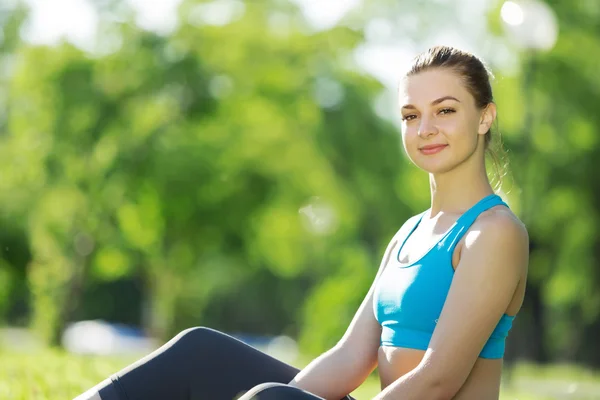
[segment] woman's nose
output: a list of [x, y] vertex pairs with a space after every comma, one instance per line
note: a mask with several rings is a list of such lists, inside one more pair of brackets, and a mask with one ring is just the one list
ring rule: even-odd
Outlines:
[[438, 130], [431, 118], [422, 118], [419, 126], [418, 135], [419, 137], [424, 138], [434, 135], [438, 133]]

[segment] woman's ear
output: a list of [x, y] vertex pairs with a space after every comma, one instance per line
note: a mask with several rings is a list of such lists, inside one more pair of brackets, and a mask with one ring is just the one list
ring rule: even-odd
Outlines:
[[483, 111], [481, 115], [478, 131], [479, 135], [485, 135], [491, 129], [492, 125], [496, 118], [496, 114], [497, 110], [495, 103], [489, 103]]

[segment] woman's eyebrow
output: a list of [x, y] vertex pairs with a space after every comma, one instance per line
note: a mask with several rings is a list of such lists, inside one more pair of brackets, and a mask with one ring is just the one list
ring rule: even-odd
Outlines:
[[[443, 96], [431, 102], [431, 106], [436, 105], [446, 100], [452, 100], [456, 101], [460, 103], [460, 101], [456, 98], [452, 96]], [[415, 109], [417, 108], [413, 105], [411, 104], [407, 104], [403, 106], [402, 105], [402, 109]]]

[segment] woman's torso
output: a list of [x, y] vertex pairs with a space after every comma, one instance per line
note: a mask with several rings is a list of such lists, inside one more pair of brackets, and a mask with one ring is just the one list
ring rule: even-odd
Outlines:
[[[450, 228], [459, 216], [447, 215], [432, 223], [422, 224], [407, 239], [399, 255], [397, 254], [400, 242], [396, 244], [396, 248], [392, 252], [394, 256], [390, 258], [385, 268], [393, 267], [394, 263], [401, 266], [408, 265], [422, 257]], [[499, 396], [500, 384], [503, 363], [501, 358], [492, 359], [484, 358], [478, 358], [462, 388], [453, 399], [462, 400], [476, 399], [481, 400], [497, 400]], [[378, 369], [382, 389], [386, 387], [405, 374], [417, 367], [423, 358], [425, 351], [416, 349], [381, 345], [378, 352]], [[507, 308], [506, 314], [511, 316], [516, 314], [521, 306], [524, 293], [525, 281], [525, 275], [519, 285], [511, 302]], [[452, 253], [452, 268], [456, 269], [464, 242], [461, 238]], [[496, 212], [510, 212], [503, 206], [496, 206], [481, 213], [480, 216]]]

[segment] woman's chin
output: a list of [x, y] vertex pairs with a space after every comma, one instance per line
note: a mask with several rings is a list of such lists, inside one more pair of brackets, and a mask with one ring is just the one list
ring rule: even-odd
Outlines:
[[450, 171], [455, 167], [453, 164], [447, 162], [434, 162], [430, 161], [424, 162], [419, 160], [416, 162], [412, 161], [417, 167], [427, 173], [437, 175], [446, 173]]

